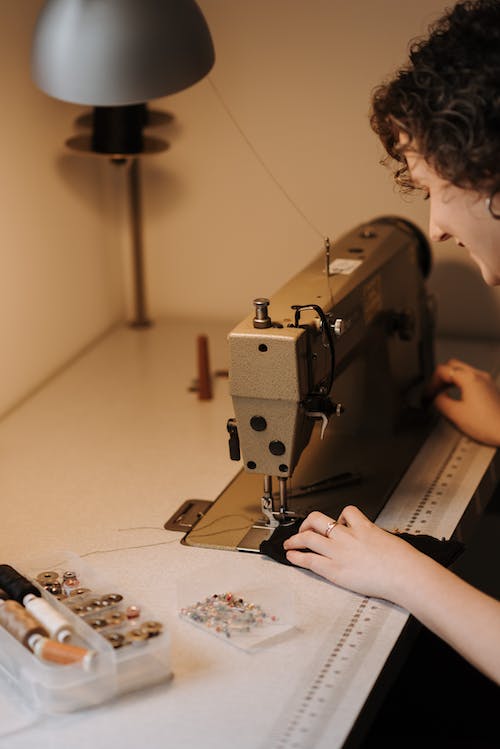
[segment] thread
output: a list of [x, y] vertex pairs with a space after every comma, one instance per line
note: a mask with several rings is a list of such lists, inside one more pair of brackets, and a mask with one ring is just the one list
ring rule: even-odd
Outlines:
[[315, 233], [323, 238], [324, 236], [320, 230], [299, 206], [274, 174], [248, 136], [236, 117], [233, 113], [226, 101], [210, 76], [207, 76], [207, 80], [212, 90], [236, 129], [257, 161], [290, 204]]
[[29, 580], [8, 564], [1, 564], [0, 569], [0, 584], [8, 594], [8, 598], [24, 605], [48, 632], [52, 636], [63, 642], [72, 635], [72, 628], [65, 618], [50, 605], [45, 599], [41, 598], [41, 593]]
[[0, 606], [0, 625], [2, 626], [20, 642], [27, 647], [29, 638], [35, 634], [46, 636], [47, 632], [37, 619], [20, 604], [12, 600], [6, 600]]
[[0, 586], [8, 593], [10, 598], [18, 602], [22, 602], [23, 598], [29, 594], [40, 597], [41, 593], [31, 582], [11, 566], [3, 563], [0, 567]]
[[33, 634], [29, 639], [29, 647], [37, 657], [43, 660], [62, 665], [69, 665], [79, 663], [86, 669], [89, 668], [96, 654], [94, 651], [73, 645], [54, 641], [38, 634]]
[[46, 629], [51, 637], [63, 642], [70, 638], [72, 634], [72, 627], [62, 614], [60, 613], [44, 599], [29, 595], [23, 599], [23, 603], [26, 608]]

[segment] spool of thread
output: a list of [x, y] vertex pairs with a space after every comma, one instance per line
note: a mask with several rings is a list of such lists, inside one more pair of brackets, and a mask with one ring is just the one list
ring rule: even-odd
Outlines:
[[36, 656], [43, 660], [62, 665], [69, 665], [79, 663], [88, 671], [96, 655], [95, 651], [76, 646], [55, 641], [36, 633], [29, 638], [29, 646]]
[[72, 627], [65, 617], [44, 599], [36, 597], [30, 594], [24, 597], [23, 602], [24, 606], [35, 616], [46, 629], [51, 637], [61, 642], [66, 642], [71, 636], [73, 632]]
[[57, 610], [41, 597], [40, 591], [25, 577], [9, 565], [3, 564], [0, 568], [0, 585], [7, 593], [9, 598], [23, 604], [43, 626], [51, 636], [62, 642], [70, 638], [72, 634], [72, 628], [69, 622]]
[[23, 597], [31, 593], [39, 597], [41, 595], [39, 590], [26, 578], [11, 566], [6, 564], [0, 564], [0, 587], [6, 591], [11, 599], [21, 602]]
[[12, 635], [25, 646], [29, 648], [28, 641], [34, 635], [40, 635], [47, 636], [47, 632], [38, 620], [18, 602], [11, 600], [6, 600], [2, 599], [0, 605], [0, 624]]

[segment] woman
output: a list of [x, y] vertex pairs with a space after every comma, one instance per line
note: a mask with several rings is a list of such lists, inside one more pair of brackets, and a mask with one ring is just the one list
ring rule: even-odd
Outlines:
[[[371, 124], [395, 165], [395, 180], [406, 190], [421, 190], [430, 201], [430, 238], [436, 242], [454, 238], [458, 245], [467, 249], [489, 285], [500, 285], [500, 1], [481, 0], [459, 3], [430, 29], [429, 37], [411, 45], [409, 62], [389, 83], [378, 88], [373, 96]], [[289, 562], [313, 571], [339, 585], [367, 595], [385, 598], [404, 607], [493, 681], [500, 685], [500, 602], [484, 594], [397, 537], [375, 526], [355, 507], [346, 507], [336, 521], [316, 511], [308, 516], [296, 535], [284, 543]], [[455, 359], [438, 367], [431, 381], [431, 394], [439, 411], [472, 438], [489, 445], [500, 446], [500, 394], [489, 375]], [[452, 385], [461, 390], [461, 400], [449, 398], [446, 391]]]

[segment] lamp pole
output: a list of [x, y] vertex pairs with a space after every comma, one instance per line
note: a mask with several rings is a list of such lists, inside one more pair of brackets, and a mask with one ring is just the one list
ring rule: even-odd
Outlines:
[[150, 327], [152, 323], [148, 316], [146, 299], [143, 242], [142, 209], [141, 196], [140, 163], [139, 157], [131, 157], [128, 171], [129, 193], [129, 204], [132, 250], [133, 282], [133, 317], [130, 323], [131, 327], [140, 328]]

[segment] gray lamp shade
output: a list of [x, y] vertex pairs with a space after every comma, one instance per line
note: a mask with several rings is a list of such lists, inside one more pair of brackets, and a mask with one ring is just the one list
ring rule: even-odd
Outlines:
[[183, 90], [198, 81], [209, 72], [214, 62], [214, 50], [209, 30], [203, 15], [194, 0], [48, 0], [40, 13], [35, 29], [32, 50], [32, 73], [35, 84], [46, 93], [61, 100], [90, 106], [117, 106], [139, 103]]

